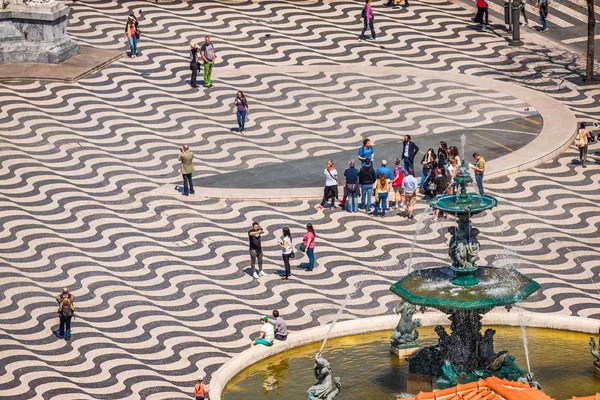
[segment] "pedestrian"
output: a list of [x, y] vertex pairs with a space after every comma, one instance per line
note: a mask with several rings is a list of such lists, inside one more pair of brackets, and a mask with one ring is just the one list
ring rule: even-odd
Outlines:
[[[476, 15], [473, 21], [477, 23], [482, 24], [489, 25], [488, 14], [488, 0], [476, 0], [476, 5], [478, 10]], [[485, 16], [485, 21], [484, 19]]]
[[358, 158], [360, 162], [361, 160], [361, 167], [365, 167], [366, 160], [369, 160], [371, 165], [373, 165], [374, 157], [374, 150], [372, 146], [369, 138], [363, 140], [363, 145], [358, 151]]
[[447, 143], [444, 141], [440, 141], [438, 150], [437, 151], [437, 161], [438, 167], [442, 168], [445, 170], [447, 169], [448, 159], [449, 156]]
[[198, 47], [196, 41], [192, 40], [190, 43], [190, 69], [192, 72], [190, 83], [192, 88], [197, 88], [197, 74], [200, 67], [198, 55]]
[[345, 180], [344, 192], [344, 196], [347, 200], [346, 199], [345, 207], [348, 212], [358, 212], [358, 197], [360, 189], [359, 188], [359, 180], [358, 175], [359, 171], [355, 167], [355, 160], [350, 160], [348, 167], [344, 172]]
[[437, 157], [433, 148], [429, 148], [423, 157], [421, 161], [422, 167], [422, 172], [420, 186], [426, 193], [427, 191], [429, 182], [431, 177], [431, 173], [432, 169], [435, 170], [436, 164], [436, 159]]
[[294, 257], [293, 249], [292, 244], [292, 238], [290, 230], [287, 226], [282, 229], [282, 236], [278, 243], [282, 251], [282, 257], [284, 265], [285, 271], [282, 280], [287, 280], [291, 274], [290, 259]]
[[261, 236], [264, 232], [257, 222], [252, 222], [252, 228], [248, 231], [249, 243], [249, 250], [251, 261], [252, 276], [256, 279], [262, 276], [265, 276], [262, 266], [263, 266], [263, 255], [261, 243]]
[[243, 135], [245, 128], [245, 122], [247, 113], [249, 109], [248, 106], [247, 100], [242, 91], [238, 91], [235, 99], [234, 104], [236, 108], [236, 112], [238, 127], [238, 132]]
[[338, 197], [338, 175], [335, 169], [333, 160], [329, 160], [325, 169], [324, 168], [325, 181], [324, 194], [321, 203], [314, 207], [318, 210], [322, 210], [329, 199], [330, 201], [330, 210], [335, 210], [335, 201]]
[[575, 145], [579, 150], [579, 154], [580, 162], [583, 168], [586, 168], [588, 147], [589, 140], [592, 136], [591, 132], [587, 131], [585, 123], [581, 122], [577, 133], [575, 139]]
[[404, 178], [408, 173], [401, 165], [401, 160], [398, 158], [396, 158], [395, 163], [391, 185], [395, 195], [395, 204], [394, 208], [398, 209], [401, 206], [403, 206], [404, 200], [404, 193], [402, 189], [402, 182]]
[[473, 157], [476, 163], [475, 165], [471, 165], [471, 167], [474, 171], [475, 175], [475, 178], [477, 185], [480, 196], [484, 196], [483, 178], [486, 166], [484, 158], [477, 153], [473, 153]]
[[274, 339], [281, 341], [286, 341], [288, 334], [287, 325], [284, 319], [280, 317], [279, 311], [275, 309], [272, 313], [274, 319], [273, 323], [274, 329]]
[[187, 196], [195, 193], [193, 184], [192, 175], [194, 171], [193, 162], [194, 155], [189, 149], [189, 147], [186, 143], [180, 150], [180, 154], [178, 159], [181, 163], [181, 173], [183, 178], [183, 182], [184, 190], [183, 195]]
[[130, 14], [127, 21], [124, 34], [124, 38], [128, 41], [130, 48], [130, 57], [134, 59], [137, 57], [137, 45], [140, 36], [140, 32], [138, 22], [134, 14]]
[[[448, 183], [446, 176], [444, 176], [442, 168], [438, 167], [435, 171], [436, 176], [433, 181], [435, 192], [436, 197], [438, 198], [446, 194], [449, 188]], [[444, 216], [444, 213], [437, 209], [435, 211], [434, 220], [436, 220], [440, 217]]]
[[214, 61], [217, 57], [215, 52], [214, 47], [209, 36], [205, 36], [205, 43], [201, 47], [201, 56], [204, 62], [204, 81], [205, 87], [211, 88], [213, 86], [211, 82], [211, 77], [213, 66]]
[[[391, 189], [391, 182], [393, 178], [393, 176], [392, 171], [387, 167], [387, 163], [386, 159], [381, 161], [381, 166], [377, 169], [375, 174], [378, 178], [380, 174], [382, 171], [385, 175], [388, 184], [387, 186], [389, 192]], [[386, 203], [389, 201], [389, 194], [386, 198]], [[388, 209], [389, 209], [389, 204], [385, 204]]]
[[367, 159], [365, 162], [365, 166], [363, 166], [359, 172], [359, 182], [361, 194], [361, 202], [358, 208], [364, 209], [368, 213], [371, 207], [371, 200], [373, 185], [376, 179], [375, 169], [371, 165], [370, 160]]
[[313, 271], [315, 266], [315, 259], [314, 252], [316, 236], [313, 225], [309, 222], [306, 227], [307, 231], [303, 237], [302, 247], [301, 250], [306, 252], [309, 260], [308, 268], [307, 266], [306, 271]]
[[375, 186], [376, 203], [374, 207], [373, 215], [377, 217], [380, 206], [382, 210], [381, 217], [385, 217], [386, 210], [386, 206], [388, 195], [388, 180], [387, 180], [384, 171], [380, 172], [377, 180]]
[[61, 339], [70, 340], [71, 336], [71, 320], [74, 314], [74, 297], [66, 286], [62, 291], [56, 298], [59, 305], [58, 309], [59, 321], [59, 328], [58, 337]]
[[453, 158], [455, 160], [456, 166], [457, 168], [461, 166], [461, 163], [460, 154], [457, 147], [455, 146], [451, 146], [449, 149], [449, 158]]
[[535, 7], [539, 7], [539, 18], [541, 22], [542, 26], [541, 32], [547, 32], [549, 29], [547, 23], [547, 19], [549, 10], [548, 5], [548, 0], [538, 0]]
[[528, 18], [526, 14], [526, 7], [528, 0], [521, 0], [520, 8], [520, 12], [524, 19], [524, 22], [521, 23], [521, 26], [528, 26]]
[[206, 400], [204, 399], [208, 397], [205, 397], [208, 393], [210, 389], [206, 388], [206, 387], [203, 382], [204, 378], [201, 374], [198, 378], [198, 382], [195, 386], [194, 388], [195, 396], [195, 400]]
[[411, 141], [411, 135], [405, 135], [404, 137], [402, 155], [405, 170], [410, 171], [408, 170], [413, 169], [413, 175], [414, 173], [414, 159], [415, 155], [419, 152], [419, 147]]
[[456, 163], [456, 159], [452, 157], [448, 159], [448, 163], [447, 174], [446, 176], [449, 186], [448, 194], [455, 194], [454, 191], [455, 185], [454, 178], [457, 174], [458, 170], [458, 167]]
[[[384, 5], [387, 7], [395, 6], [396, 5], [402, 1], [403, 0], [388, 0], [388, 2]], [[404, 4], [403, 7], [406, 8], [409, 6], [408, 1], [409, 0], [404, 0]]]
[[260, 317], [261, 326], [262, 325], [260, 333], [258, 338], [251, 342], [251, 347], [254, 347], [254, 345], [263, 345], [269, 347], [273, 345], [274, 339], [274, 329], [273, 325], [269, 322], [268, 317], [264, 315]]
[[374, 28], [374, 20], [373, 13], [371, 5], [371, 0], [365, 0], [365, 4], [363, 8], [362, 15], [363, 20], [364, 24], [364, 27], [359, 38], [359, 41], [366, 40], [365, 33], [368, 27], [370, 28], [372, 39], [376, 41], [376, 36]]
[[409, 219], [413, 219], [414, 207], [416, 203], [418, 183], [417, 179], [414, 176], [414, 171], [412, 168], [408, 170], [409, 174], [403, 179], [402, 185], [405, 195], [405, 217]]

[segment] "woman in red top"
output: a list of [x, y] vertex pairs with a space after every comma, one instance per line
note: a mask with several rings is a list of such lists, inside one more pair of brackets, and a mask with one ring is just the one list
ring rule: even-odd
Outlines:
[[484, 20], [483, 18], [485, 14], [485, 24], [489, 26], [488, 13], [488, 7], [487, 0], [476, 0], [476, 5], [478, 9], [476, 16], [473, 21], [476, 22], [480, 24], [484, 24]]
[[362, 12], [362, 16], [364, 23], [364, 27], [361, 33], [359, 40], [366, 40], [365, 33], [368, 27], [370, 28], [372, 39], [376, 41], [376, 36], [374, 28], [374, 20], [373, 15], [372, 8], [370, 4], [372, 0], [365, 0], [365, 4]]
[[205, 392], [207, 393], [210, 391], [205, 386], [203, 382], [203, 376], [199, 376], [198, 378], [198, 382], [195, 386], [194, 391], [195, 389], [195, 400], [205, 400]]
[[131, 54], [130, 53], [131, 58], [136, 58], [137, 54], [137, 42], [139, 38], [139, 33], [138, 22], [133, 13], [128, 16], [128, 21], [125, 28], [124, 38], [128, 40], [130, 46]]
[[306, 253], [309, 259], [309, 264], [306, 270], [309, 271], [313, 271], [315, 262], [314, 252], [316, 235], [312, 224], [308, 223], [306, 227], [307, 231], [303, 238], [303, 242], [302, 243], [305, 249], [306, 249]]

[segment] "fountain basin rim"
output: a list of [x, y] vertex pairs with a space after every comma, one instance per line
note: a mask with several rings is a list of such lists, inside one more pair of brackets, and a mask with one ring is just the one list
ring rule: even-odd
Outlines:
[[[211, 400], [222, 400], [222, 393], [228, 382], [247, 367], [273, 355], [290, 350], [294, 348], [322, 341], [329, 329], [329, 324], [294, 332], [290, 331], [287, 342], [276, 342], [272, 347], [258, 346], [244, 351], [236, 355], [224, 363], [213, 375], [209, 383]], [[596, 334], [600, 328], [600, 320], [569, 316], [523, 312], [526, 318], [520, 318], [520, 313], [514, 312], [508, 313], [504, 311], [493, 311], [483, 316], [482, 324], [486, 325], [509, 326], [520, 326], [523, 322], [525, 327], [540, 328], [545, 328]], [[398, 323], [398, 315], [385, 315], [383, 316], [362, 318], [337, 322], [331, 333], [330, 338], [368, 333], [393, 329]], [[448, 326], [450, 322], [445, 314], [438, 312], [428, 312], [424, 314], [415, 316], [421, 319], [422, 326], [427, 327], [442, 325]]]
[[[456, 202], [455, 200], [459, 195], [452, 195], [448, 194], [433, 198], [429, 201], [430, 207], [443, 211], [451, 215], [472, 215], [470, 216], [476, 215], [482, 212], [493, 208], [498, 205], [498, 201], [496, 198], [486, 195], [480, 197], [489, 203], [487, 205], [481, 206], [476, 207], [472, 209], [466, 210], [462, 208], [455, 207], [451, 207], [443, 206], [444, 202]], [[479, 198], [479, 196], [474, 195], [469, 195], [474, 198]], [[442, 206], [438, 205], [442, 202]]]

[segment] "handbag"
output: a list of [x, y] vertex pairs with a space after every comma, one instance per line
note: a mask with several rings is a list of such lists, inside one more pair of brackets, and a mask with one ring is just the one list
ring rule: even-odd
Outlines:
[[303, 252], [303, 253], [306, 252], [306, 248], [304, 244], [300, 244], [300, 247], [299, 245], [298, 251]]
[[290, 260], [291, 259], [294, 259], [296, 256], [294, 251], [292, 249], [292, 251], [289, 255]]

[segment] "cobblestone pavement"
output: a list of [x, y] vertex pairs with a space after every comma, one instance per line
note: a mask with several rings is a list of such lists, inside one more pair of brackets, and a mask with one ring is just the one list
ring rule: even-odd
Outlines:
[[[471, 12], [444, 1], [423, 0], [404, 13], [388, 16], [376, 5], [378, 42], [358, 42], [360, 3], [344, 1], [228, 1], [189, 3], [76, 1], [68, 27], [79, 42], [103, 48], [121, 48], [124, 19], [131, 9], [142, 10], [141, 57], [122, 60], [74, 85], [32, 82], [0, 84], [0, 273], [2, 277], [0, 340], [0, 399], [188, 399], [197, 374], [214, 372], [226, 359], [247, 348], [249, 335], [257, 330], [257, 316], [278, 308], [294, 331], [330, 322], [341, 300], [352, 294], [344, 319], [389, 313], [397, 298], [388, 291], [389, 285], [409, 270], [445, 264], [448, 221], [433, 222], [421, 200], [416, 223], [395, 215], [375, 220], [362, 214], [314, 211], [313, 201], [289, 200], [242, 201], [206, 199], [199, 187], [196, 196], [184, 199], [155, 192], [164, 184], [179, 184], [176, 149], [185, 141], [195, 150], [199, 175], [239, 170], [275, 160], [295, 159], [300, 154], [318, 155], [323, 150], [350, 148], [365, 132], [391, 138], [455, 127], [521, 116], [521, 104], [508, 96], [456, 90], [434, 82], [375, 82], [366, 78], [369, 68], [407, 65], [436, 70], [450, 70], [472, 75], [475, 87], [478, 75], [507, 80], [544, 92], [569, 106], [580, 120], [591, 121], [600, 118], [600, 87], [581, 87], [570, 55], [534, 45], [511, 49], [501, 37], [467, 27]], [[599, 206], [600, 147], [592, 145], [589, 169], [579, 167], [574, 149], [538, 168], [486, 183], [488, 191], [500, 199], [500, 207], [476, 218], [485, 263], [516, 268], [539, 281], [543, 287], [522, 306], [528, 310], [600, 318]], [[297, 238], [308, 221], [317, 229], [317, 269], [310, 274], [293, 266], [294, 278], [282, 283], [277, 274], [282, 264], [275, 244], [281, 227], [289, 225]], [[357, 76], [240, 76], [237, 81], [219, 79], [219, 69], [254, 69], [263, 65], [357, 64]], [[211, 34], [221, 61], [215, 68], [215, 88], [196, 91], [188, 87], [187, 42]], [[52, 333], [57, 325], [54, 296], [67, 285], [77, 297], [72, 341], [58, 341]], [[268, 231], [263, 240], [266, 276], [257, 281], [250, 276], [246, 233], [254, 219]], [[251, 94], [251, 125], [243, 138], [233, 132], [232, 95], [239, 87]], [[384, 87], [402, 85], [417, 111], [423, 117], [402, 119], [402, 109], [393, 109], [393, 92]], [[469, 103], [487, 96], [488, 108]], [[386, 106], [398, 113], [398, 118], [386, 117]], [[341, 94], [353, 95], [346, 103]]]

